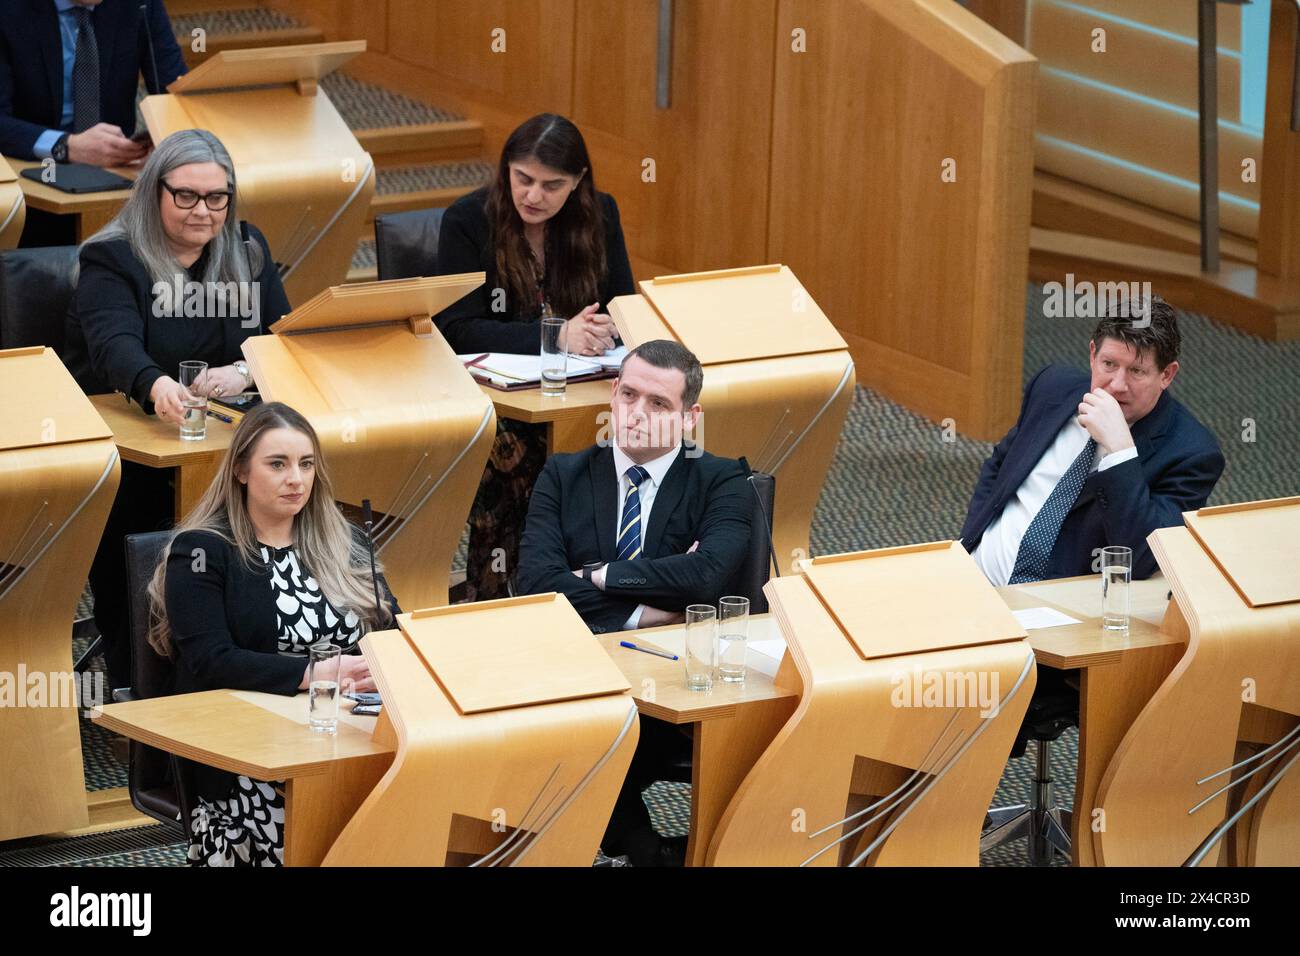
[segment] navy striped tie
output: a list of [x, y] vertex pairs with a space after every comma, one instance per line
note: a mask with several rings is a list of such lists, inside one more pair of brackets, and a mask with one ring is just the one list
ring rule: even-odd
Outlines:
[[642, 466], [634, 465], [623, 475], [627, 485], [623, 504], [617, 548], [617, 560], [632, 560], [640, 555], [642, 546], [641, 533], [641, 507], [638, 488], [650, 475]]
[[1046, 577], [1053, 548], [1065, 519], [1078, 497], [1088, 477], [1097, 447], [1096, 440], [1089, 438], [1083, 449], [1061, 478], [1038, 513], [1031, 522], [1022, 539], [1012, 574], [1008, 583], [1013, 584], [1042, 580]]

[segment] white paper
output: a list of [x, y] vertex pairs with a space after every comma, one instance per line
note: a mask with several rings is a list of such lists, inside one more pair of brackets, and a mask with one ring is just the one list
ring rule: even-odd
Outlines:
[[1027, 630], [1049, 628], [1066, 625], [1082, 623], [1080, 621], [1052, 608], [1046, 607], [1031, 608], [1016, 610], [1012, 612], [1022, 627]]
[[587, 364], [594, 363], [599, 364], [604, 370], [619, 369], [628, 350], [624, 344], [609, 350], [598, 356], [581, 356], [569, 352], [569, 360]]
[[[464, 363], [475, 363], [468, 371], [481, 377], [487, 377], [497, 384], [539, 383], [541, 379], [541, 363], [540, 354], [493, 353], [481, 358], [475, 354], [466, 354], [456, 356]], [[570, 356], [567, 363], [566, 374], [574, 377], [591, 374], [601, 369], [595, 361]]]

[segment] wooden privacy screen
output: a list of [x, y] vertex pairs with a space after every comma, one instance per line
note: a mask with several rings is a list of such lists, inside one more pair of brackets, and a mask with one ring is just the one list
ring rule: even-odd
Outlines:
[[[311, 21], [334, 39], [366, 38], [370, 49], [347, 68], [361, 77], [458, 110], [484, 125], [484, 159], [494, 161], [507, 134], [524, 119], [545, 109], [572, 117], [588, 143], [596, 185], [616, 198], [637, 278], [777, 262], [789, 264], [847, 342], [862, 383], [937, 421], [952, 417], [959, 431], [984, 439], [1000, 438], [1018, 413], [1030, 202], [1036, 63], [1025, 51], [951, 0], [674, 0], [669, 106], [656, 105], [659, 5], [653, 0], [540, 0], [527, 4], [483, 4], [469, 0], [388, 0], [381, 8], [356, 0], [326, 5], [298, 0], [271, 0], [270, 5]], [[493, 53], [489, 37], [498, 26], [505, 32], [506, 53]], [[944, 159], [955, 160], [956, 181], [942, 180]]]
[[15, 248], [25, 225], [26, 208], [24, 195], [15, 172], [4, 159], [0, 156], [0, 250]]
[[[1014, 421], [1019, 408], [1031, 182], [1035, 62], [1028, 54], [968, 12], [946, 0], [792, 0], [779, 6], [774, 108], [768, 258], [789, 264], [836, 323], [856, 362], [858, 381], [937, 421], [951, 418], [959, 431], [984, 439], [997, 439]], [[805, 29], [817, 46], [815, 54], [786, 55], [787, 39], [795, 28]]]
[[72, 675], [71, 633], [75, 610], [118, 486], [120, 465], [112, 434], [51, 349], [38, 346], [0, 351], [0, 401], [6, 412], [0, 423], [0, 769], [0, 841], [76, 828], [88, 822], [77, 711], [104, 703], [84, 697], [95, 684]]

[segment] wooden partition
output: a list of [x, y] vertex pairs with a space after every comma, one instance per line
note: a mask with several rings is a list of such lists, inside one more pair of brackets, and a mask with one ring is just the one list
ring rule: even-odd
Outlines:
[[[860, 382], [937, 421], [950, 418], [961, 432], [985, 439], [998, 439], [1015, 420], [1020, 400], [1036, 66], [1028, 54], [967, 11], [945, 0], [783, 0], [778, 21], [768, 260], [785, 262], [798, 274], [848, 342]], [[792, 31], [807, 30], [807, 54], [789, 54]]]
[[26, 207], [24, 196], [17, 174], [4, 159], [0, 157], [0, 250], [14, 248], [17, 244], [25, 223]]
[[[331, 39], [365, 38], [368, 48], [347, 70], [363, 78], [460, 111], [484, 126], [483, 159], [494, 162], [508, 133], [531, 114], [548, 109], [572, 117], [588, 142], [597, 187], [616, 196], [636, 278], [728, 268], [756, 262], [787, 262], [849, 341], [861, 382], [937, 421], [952, 417], [959, 431], [981, 438], [998, 438], [1015, 418], [1019, 399], [1036, 68], [1032, 57], [953, 0], [674, 0], [667, 106], [657, 105], [658, 0], [327, 0], [270, 0], [269, 5], [313, 22]], [[956, 162], [956, 182], [943, 181], [944, 160]]]

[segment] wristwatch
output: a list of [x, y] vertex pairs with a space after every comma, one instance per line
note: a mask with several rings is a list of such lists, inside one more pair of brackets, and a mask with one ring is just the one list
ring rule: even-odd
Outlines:
[[591, 582], [594, 571], [602, 567], [604, 563], [598, 561], [585, 563], [582, 569], [582, 576], [584, 580]]
[[68, 154], [68, 143], [70, 134], [64, 133], [55, 142], [51, 148], [51, 157], [57, 163], [66, 163], [69, 161]]
[[232, 363], [232, 366], [244, 377], [245, 381], [244, 391], [248, 391], [254, 383], [246, 362], [241, 359]]

